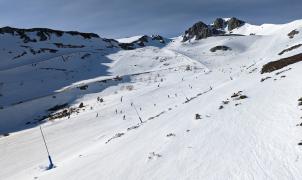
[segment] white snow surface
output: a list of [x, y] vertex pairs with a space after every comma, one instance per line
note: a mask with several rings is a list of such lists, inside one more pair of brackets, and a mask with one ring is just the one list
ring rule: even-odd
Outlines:
[[[43, 47], [58, 49], [56, 53], [42, 53], [34, 55], [26, 49], [16, 36], [0, 35], [0, 113], [0, 133], [11, 133], [0, 138], [0, 180], [63, 180], [67, 179], [78, 180], [88, 179], [93, 180], [105, 179], [116, 180], [138, 180], [145, 179], [180, 180], [213, 179], [217, 180], [270, 179], [302, 179], [302, 149], [298, 144], [302, 138], [301, 120], [302, 112], [297, 100], [302, 97], [302, 88], [301, 77], [302, 63], [296, 63], [274, 72], [261, 74], [261, 68], [266, 63], [301, 53], [302, 47], [279, 55], [282, 50], [302, 43], [302, 20], [282, 25], [269, 25], [255, 26], [246, 24], [232, 32], [236, 34], [242, 34], [247, 36], [222, 36], [182, 43], [180, 37], [175, 38], [164, 47], [148, 46], [131, 50], [123, 50], [99, 38], [88, 40], [77, 37], [54, 38], [50, 41], [26, 44], [37, 49]], [[78, 107], [82, 101], [85, 107], [67, 117], [50, 120], [39, 121], [49, 108], [66, 103], [71, 107]], [[46, 171], [48, 164], [47, 155], [38, 125], [42, 126], [51, 156], [56, 168]], [[85, 48], [55, 48], [54, 42], [76, 45], [85, 45]], [[228, 46], [233, 50], [212, 52], [208, 49], [218, 45]], [[240, 91], [247, 99], [237, 99], [230, 96]], [[286, 34], [295, 29], [300, 32], [291, 39]], [[26, 55], [12, 59], [24, 51], [28, 51]], [[123, 80], [115, 80], [116, 76], [120, 76]], [[97, 101], [98, 97], [103, 98], [104, 102]], [[262, 82], [261, 78], [272, 77]], [[195, 118], [196, 114], [200, 114], [200, 119]]]
[[144, 35], [139, 35], [135, 36], [129, 37], [117, 39], [118, 42], [123, 43], [132, 43], [132, 42], [137, 40], [143, 36]]

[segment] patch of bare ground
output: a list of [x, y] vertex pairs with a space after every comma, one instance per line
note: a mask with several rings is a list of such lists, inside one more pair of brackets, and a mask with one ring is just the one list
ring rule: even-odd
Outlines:
[[86, 110], [83, 108], [87, 107], [82, 103], [80, 103], [78, 107], [68, 107], [68, 105], [66, 102], [65, 104], [59, 105], [53, 106], [55, 107], [50, 108], [46, 111], [50, 112], [46, 114], [48, 115], [45, 115], [36, 119], [34, 120], [36, 121], [30, 121], [26, 122], [26, 125], [41, 123], [43, 121], [53, 121], [57, 119], [62, 119], [60, 118], [68, 117], [68, 120], [72, 114], [76, 113], [76, 114], [80, 113], [80, 110]]
[[3, 133], [1, 134], [0, 135], [0, 139], [2, 137], [6, 137], [10, 135], [9, 133]]
[[[224, 107], [225, 106], [231, 103], [231, 101], [235, 101], [233, 102], [239, 101], [245, 99], [249, 98], [248, 97], [247, 95], [242, 94], [242, 91], [238, 91], [237, 93], [233, 93], [233, 96], [232, 94], [230, 100], [229, 98], [226, 100], [222, 101], [222, 103], [219, 107], [218, 109], [223, 109]], [[235, 106], [237, 106], [241, 104], [240, 102], [238, 103], [236, 103]]]
[[298, 99], [298, 106], [302, 106], [302, 97]]
[[231, 51], [232, 49], [230, 47], [226, 46], [216, 46], [210, 49], [211, 52], [216, 52], [217, 50], [224, 51]]
[[288, 35], [290, 39], [295, 38], [293, 37], [297, 34], [299, 34], [299, 30], [298, 32], [295, 28], [295, 30], [293, 30], [289, 33], [288, 34]]
[[289, 68], [282, 71], [278, 71], [280, 72], [275, 73], [275, 75], [279, 75], [286, 72], [291, 70], [293, 68]]
[[270, 62], [266, 64], [262, 67], [261, 74], [268, 73], [281, 69], [289, 65], [302, 61], [302, 53], [299, 54], [285, 58], [283, 58], [279, 60]]
[[266, 80], [272, 78], [270, 77], [266, 77], [264, 78], [263, 78], [259, 81], [264, 82]]
[[295, 45], [289, 48], [285, 49], [279, 53], [278, 54], [278, 55], [282, 55], [287, 52], [291, 51], [298, 48], [302, 46], [302, 44], [298, 44], [296, 45]]

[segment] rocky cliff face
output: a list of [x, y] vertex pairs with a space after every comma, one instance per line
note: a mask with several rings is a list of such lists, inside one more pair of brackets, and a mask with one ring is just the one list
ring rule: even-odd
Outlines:
[[221, 18], [217, 18], [213, 23], [213, 28], [218, 29], [224, 29], [227, 25], [226, 21], [225, 20]]
[[245, 22], [234, 17], [233, 17], [228, 20], [225, 20], [221, 18], [217, 18], [211, 25], [208, 25], [200, 21], [196, 23], [191, 27], [187, 30], [185, 32], [183, 39], [183, 41], [186, 41], [192, 39], [198, 40], [213, 36], [222, 35], [224, 35], [226, 32], [226, 26], [228, 31], [232, 31], [232, 30], [242, 26]]
[[223, 34], [224, 32], [221, 31], [215, 28], [200, 21], [196, 23], [190, 28], [186, 31], [184, 37], [183, 36], [183, 41], [188, 41], [186, 40], [193, 39], [195, 37], [196, 40], [202, 39], [215, 35]]
[[227, 21], [228, 29], [230, 31], [239, 27], [243, 26], [245, 23], [245, 22], [234, 17], [233, 17]]

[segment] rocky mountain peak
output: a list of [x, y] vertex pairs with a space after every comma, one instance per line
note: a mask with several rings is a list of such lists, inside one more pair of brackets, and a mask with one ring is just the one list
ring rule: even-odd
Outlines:
[[196, 23], [186, 31], [185, 30], [185, 34], [183, 38], [183, 41], [186, 41], [195, 37], [196, 41], [197, 40], [209, 37], [213, 35], [213, 32], [211, 27], [200, 21]]
[[196, 23], [191, 27], [187, 30], [186, 29], [185, 34], [183, 38], [183, 41], [186, 41], [195, 38], [195, 40], [198, 40], [213, 36], [222, 35], [223, 35], [226, 33], [225, 29], [227, 26], [228, 31], [232, 31], [232, 30], [237, 28], [240, 27], [245, 24], [245, 22], [234, 17], [231, 18], [227, 20], [222, 18], [218, 18], [214, 21], [212, 25], [208, 25], [200, 21]]
[[239, 27], [243, 26], [245, 23], [245, 22], [234, 17], [233, 17], [227, 21], [228, 30], [230, 31]]
[[221, 18], [217, 18], [213, 23], [213, 28], [218, 29], [223, 29], [227, 26], [227, 22], [223, 19]]

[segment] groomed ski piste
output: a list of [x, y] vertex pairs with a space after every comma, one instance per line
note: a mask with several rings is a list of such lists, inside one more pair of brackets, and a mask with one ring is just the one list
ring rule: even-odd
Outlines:
[[[181, 36], [167, 40], [165, 45], [150, 44], [130, 50], [121, 49], [116, 41], [93, 37], [89, 39], [76, 35], [65, 34], [59, 38], [52, 35], [47, 41], [23, 43], [18, 36], [5, 33], [0, 35], [0, 107], [0, 154], [0, 180], [28, 180], [32, 179], [47, 180], [83, 179], [96, 180], [103, 179], [122, 180], [160, 179], [164, 180], [227, 179], [302, 179], [302, 148], [299, 144], [302, 139], [301, 119], [302, 115], [302, 87], [301, 78], [302, 62], [294, 63], [263, 73], [263, 66], [271, 62], [301, 54], [302, 46], [279, 53], [296, 45], [302, 44], [302, 21], [298, 20], [287, 24], [258, 26], [247, 24], [232, 31], [235, 34], [240, 34], [245, 36], [219, 36], [183, 42]], [[40, 130], [41, 125], [51, 156], [56, 168], [46, 170], [49, 163]], [[211, 52], [211, 48], [224, 45], [232, 50]], [[122, 43], [127, 43], [137, 40], [139, 36], [121, 39]], [[35, 50], [45, 48], [39, 53], [31, 53], [30, 47]], [[300, 32], [291, 37], [287, 34], [294, 30]], [[63, 43], [56, 46], [53, 43]]]

